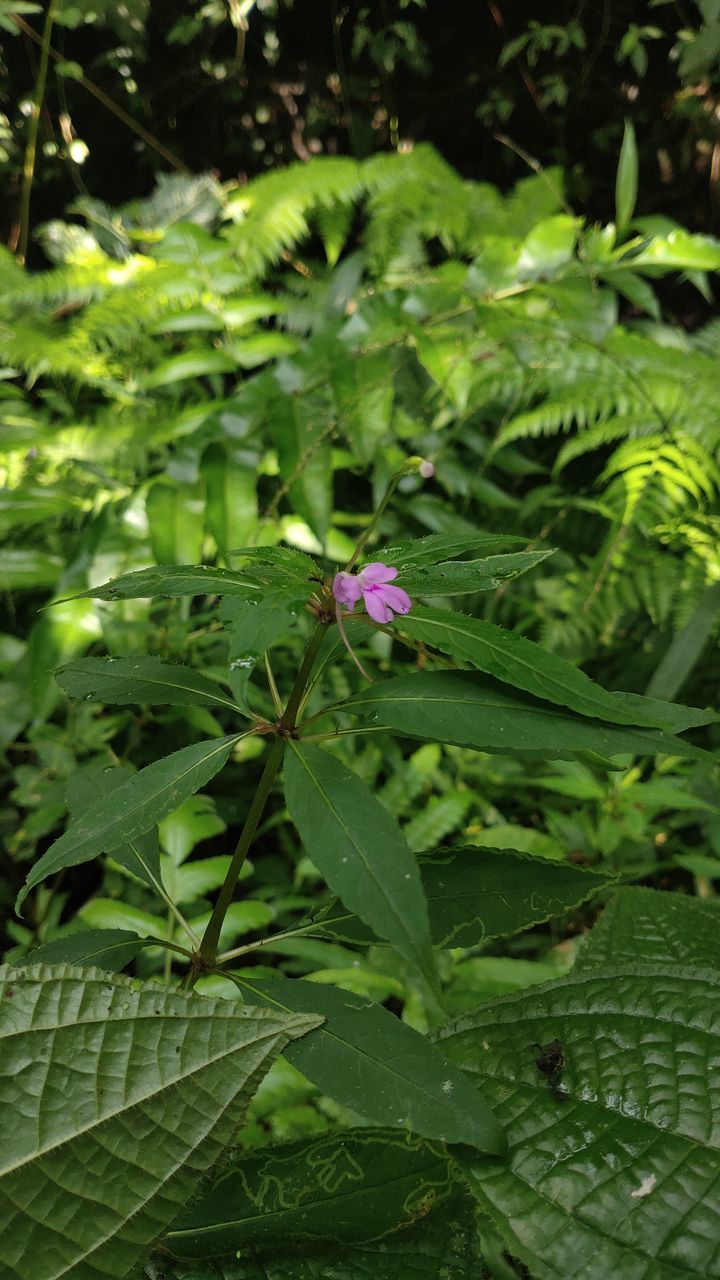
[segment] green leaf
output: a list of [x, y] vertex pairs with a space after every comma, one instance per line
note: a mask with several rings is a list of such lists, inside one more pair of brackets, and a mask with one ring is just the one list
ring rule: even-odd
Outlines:
[[237, 361], [223, 351], [208, 348], [200, 351], [188, 351], [168, 359], [143, 377], [141, 381], [142, 389], [147, 390], [170, 385], [180, 381], [216, 374], [233, 373], [237, 371]]
[[247, 464], [246, 454], [214, 442], [206, 449], [202, 459], [201, 470], [207, 489], [206, 512], [208, 526], [222, 554], [226, 558], [231, 547], [251, 539], [257, 527], [257, 470]]
[[638, 189], [638, 154], [634, 128], [631, 121], [626, 119], [616, 177], [615, 194], [616, 220], [618, 235], [623, 235], [630, 223], [635, 209]]
[[487, 1091], [509, 1133], [509, 1162], [461, 1161], [483, 1213], [491, 1217], [507, 1248], [540, 1280], [631, 1278], [709, 1280], [720, 1275], [718, 1251], [720, 1220], [716, 1190], [720, 1176], [720, 1101], [714, 1072], [720, 1049], [720, 974], [653, 964], [591, 970], [499, 999], [441, 1029], [436, 1038], [445, 1051]]
[[37, 549], [4, 548], [0, 568], [0, 590], [9, 591], [20, 589], [45, 588], [54, 587], [65, 566], [64, 560], [58, 556]]
[[[108, 766], [90, 764], [74, 771], [67, 782], [66, 795], [69, 813], [73, 823], [78, 823], [92, 805], [103, 805], [110, 810], [113, 801], [108, 802], [117, 789], [136, 775], [128, 765]], [[113, 851], [114, 860], [128, 869], [150, 887], [157, 890], [161, 879], [158, 837], [154, 825], [151, 829], [141, 834], [134, 836]]]
[[[583, 715], [613, 723], [676, 730], [677, 726], [688, 727], [683, 708], [654, 701], [647, 704], [640, 695], [608, 692], [573, 665], [524, 637], [483, 620], [452, 611], [420, 606], [401, 619], [400, 627], [416, 639], [421, 640], [505, 683]], [[693, 718], [690, 724], [706, 723], [713, 715], [697, 711], [700, 720]]]
[[665, 754], [710, 760], [708, 753], [672, 736], [657, 731], [617, 727], [583, 719], [562, 710], [499, 687], [469, 672], [423, 672], [409, 676], [383, 681], [343, 702], [342, 709], [366, 716], [373, 725], [383, 725], [408, 736], [424, 740], [437, 740], [474, 749], [506, 754], [536, 752], [548, 759], [572, 759], [579, 751], [595, 751], [606, 757], [624, 753], [639, 755]]
[[391, 1129], [363, 1129], [334, 1132], [249, 1153], [234, 1163], [174, 1225], [161, 1245], [176, 1257], [211, 1257], [244, 1250], [247, 1246], [261, 1243], [283, 1249], [289, 1240], [306, 1252], [309, 1242], [326, 1245], [374, 1240], [410, 1223], [458, 1191], [458, 1183], [443, 1148]]
[[219, 1157], [236, 1132], [247, 1102], [270, 1064], [287, 1043], [318, 1025], [318, 1018], [269, 1013], [150, 985], [138, 990], [136, 983], [93, 969], [40, 965], [22, 970], [3, 968], [0, 1022], [4, 1069], [0, 1091], [0, 1194], [3, 1204], [3, 1260], [16, 1280], [54, 1280], [68, 1274], [75, 1280], [105, 1280], [124, 1276], [191, 1195], [198, 1179]]
[[142, 940], [132, 931], [120, 929], [109, 930], [101, 929], [87, 929], [58, 939], [37, 948], [20, 959], [12, 961], [15, 967], [24, 967], [37, 964], [69, 964], [77, 966], [90, 966], [109, 971], [120, 971], [138, 955], [142, 947]]
[[308, 584], [296, 579], [289, 573], [261, 567], [256, 570], [250, 567], [240, 572], [207, 565], [164, 565], [137, 571], [117, 578], [77, 595], [73, 599], [87, 598], [109, 600], [215, 594], [240, 596], [249, 599], [269, 599], [277, 597], [287, 601], [305, 602], [309, 593]]
[[126, 657], [92, 658], [72, 660], [56, 673], [56, 679], [65, 692], [73, 698], [118, 705], [143, 704], [221, 706], [238, 712], [237, 706], [215, 682], [188, 667], [163, 662], [159, 657]]
[[[463, 846], [441, 850], [420, 860], [421, 877], [427, 901], [432, 941], [438, 947], [470, 947], [496, 937], [511, 935], [560, 915], [578, 906], [614, 883], [610, 874], [580, 868], [566, 863], [555, 863], [508, 849]], [[312, 932], [370, 944], [376, 939], [362, 922], [339, 903], [335, 904], [317, 919]]]
[[518, 265], [518, 271], [521, 279], [533, 279], [552, 275], [572, 260], [580, 224], [580, 220], [561, 212], [536, 223], [523, 242]]
[[80, 864], [102, 852], [111, 853], [147, 831], [176, 808], [181, 801], [199, 789], [223, 767], [240, 735], [233, 735], [191, 745], [157, 761], [135, 774], [114, 791], [110, 807], [104, 797], [90, 805], [82, 817], [57, 839], [32, 868], [17, 899], [17, 909], [33, 886], [62, 868]]
[[551, 549], [542, 551], [514, 553], [489, 557], [472, 561], [455, 561], [445, 562], [413, 572], [408, 569], [402, 570], [396, 582], [409, 593], [426, 597], [436, 595], [457, 595], [494, 589], [530, 570], [554, 553]]
[[291, 742], [284, 768], [286, 799], [291, 818], [298, 829], [307, 852], [321, 872], [331, 889], [379, 935], [392, 943], [425, 977], [432, 987], [436, 983], [427, 912], [417, 862], [395, 820], [379, 802], [364, 782], [342, 763], [318, 747]]
[[408, 1129], [424, 1137], [471, 1144], [488, 1153], [499, 1154], [504, 1150], [504, 1138], [485, 1102], [460, 1072], [455, 1072], [439, 1050], [425, 1038], [381, 1007], [344, 991], [300, 980], [253, 980], [244, 975], [234, 980], [262, 1004], [285, 1010], [315, 1012], [325, 1020], [315, 1035], [301, 1046], [289, 1047], [285, 1056], [321, 1090], [374, 1123]]
[[485, 848], [464, 847], [439, 851], [421, 865], [422, 878], [428, 902], [432, 937], [436, 945], [458, 947], [474, 946], [486, 939], [512, 934], [562, 914], [606, 888], [612, 881], [608, 874], [579, 868], [569, 864], [557, 864], [512, 851], [497, 851]]
[[347, 437], [354, 455], [360, 464], [367, 465], [372, 462], [388, 430], [393, 400], [393, 370], [389, 352], [385, 350], [377, 353], [353, 354], [333, 362], [330, 372], [330, 380], [341, 429]]
[[158, 563], [176, 565], [199, 560], [202, 554], [204, 530], [204, 505], [195, 486], [172, 484], [158, 480], [149, 489], [145, 503], [153, 555]]
[[487, 533], [473, 533], [463, 537], [452, 534], [434, 533], [420, 539], [403, 541], [375, 550], [369, 560], [382, 562], [395, 567], [408, 574], [423, 566], [435, 565], [466, 553], [479, 552], [488, 557], [509, 546], [526, 544], [526, 540], [520, 537]]
[[247, 707], [247, 688], [253, 672], [267, 650], [284, 634], [297, 624], [297, 609], [291, 607], [292, 602], [276, 598], [267, 600], [241, 600], [233, 597], [222, 600], [219, 610], [220, 616], [229, 633], [229, 649], [228, 654], [230, 683], [234, 694], [241, 706]]
[[672, 961], [683, 966], [713, 969], [720, 969], [720, 905], [716, 899], [689, 898], [677, 892], [672, 893], [637, 887], [624, 887], [618, 890], [581, 946], [576, 962], [575, 971], [621, 963], [668, 964]]
[[490, 1274], [483, 1265], [473, 1203], [469, 1197], [458, 1197], [416, 1222], [377, 1241], [322, 1249], [317, 1246], [294, 1251], [286, 1238], [266, 1256], [253, 1250], [253, 1257], [216, 1259], [203, 1261], [152, 1260], [140, 1273], [133, 1273], [133, 1280], [489, 1280]]
[[183, 863], [196, 846], [203, 841], [223, 832], [226, 828], [226, 824], [218, 815], [213, 801], [210, 797], [202, 795], [193, 795], [188, 797], [159, 823], [159, 837], [162, 848], [176, 867]]
[[270, 424], [270, 433], [278, 452], [279, 468], [295, 512], [305, 520], [322, 544], [325, 543], [332, 515], [332, 464], [330, 443], [332, 422], [311, 397], [287, 394], [272, 401]]

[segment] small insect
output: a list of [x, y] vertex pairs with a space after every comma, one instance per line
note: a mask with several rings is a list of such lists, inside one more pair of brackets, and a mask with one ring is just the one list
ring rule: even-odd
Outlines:
[[559, 1101], [564, 1101], [567, 1095], [559, 1089], [565, 1062], [565, 1056], [562, 1043], [556, 1039], [545, 1045], [533, 1044], [532, 1048], [537, 1049], [538, 1054], [535, 1060], [537, 1069], [546, 1076], [550, 1090], [555, 1098]]

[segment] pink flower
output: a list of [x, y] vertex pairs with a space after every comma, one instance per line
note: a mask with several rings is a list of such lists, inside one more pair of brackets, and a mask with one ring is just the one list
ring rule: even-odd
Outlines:
[[390, 584], [397, 576], [399, 570], [379, 562], [374, 562], [365, 566], [357, 576], [342, 571], [336, 574], [333, 583], [333, 593], [336, 601], [352, 612], [361, 595], [370, 618], [379, 623], [392, 622], [395, 613], [403, 615], [408, 613], [412, 606], [412, 600], [402, 588]]

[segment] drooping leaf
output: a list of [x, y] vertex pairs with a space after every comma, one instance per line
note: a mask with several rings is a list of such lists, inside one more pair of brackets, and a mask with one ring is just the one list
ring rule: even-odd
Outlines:
[[408, 1129], [427, 1138], [469, 1143], [490, 1154], [501, 1154], [505, 1147], [502, 1132], [482, 1097], [460, 1073], [456, 1073], [431, 1042], [378, 1005], [344, 991], [301, 980], [280, 979], [256, 980], [244, 975], [235, 980], [259, 1004], [286, 1010], [315, 1012], [324, 1019], [322, 1027], [301, 1046], [289, 1047], [286, 1057], [324, 1092], [376, 1124]]
[[542, 551], [513, 553], [493, 556], [471, 561], [445, 561], [432, 566], [411, 570], [407, 568], [401, 570], [396, 582], [412, 596], [417, 595], [422, 597], [466, 594], [494, 589], [530, 570], [554, 553], [551, 549]]
[[8, 1273], [19, 1280], [54, 1280], [68, 1274], [75, 1280], [102, 1280], [124, 1276], [191, 1195], [199, 1176], [216, 1161], [235, 1133], [248, 1101], [273, 1059], [292, 1039], [319, 1025], [317, 1018], [245, 1008], [151, 985], [138, 989], [134, 982], [93, 969], [40, 965], [20, 970], [6, 967], [1, 971], [0, 1033], [4, 1069], [0, 1086], [0, 1199], [3, 1225], [2, 1250]]
[[182, 1214], [162, 1241], [162, 1247], [179, 1258], [223, 1256], [259, 1243], [277, 1249], [290, 1241], [305, 1253], [311, 1243], [327, 1247], [335, 1244], [375, 1240], [417, 1219], [458, 1191], [458, 1181], [443, 1148], [395, 1130], [370, 1128], [333, 1132], [248, 1153], [235, 1161], [189, 1210]]
[[713, 1069], [720, 1051], [719, 974], [713, 971], [654, 964], [590, 970], [494, 1002], [440, 1029], [437, 1042], [487, 1092], [508, 1132], [510, 1151], [508, 1163], [461, 1162], [483, 1213], [491, 1217], [507, 1248], [541, 1280], [561, 1280], [569, 1275], [589, 1280], [606, 1280], [610, 1276], [707, 1280], [720, 1275], [720, 1212], [716, 1192], [720, 1171], [720, 1106]]
[[713, 720], [713, 714], [651, 700], [648, 705], [640, 695], [608, 692], [573, 665], [534, 642], [486, 621], [460, 613], [420, 605], [402, 620], [401, 627], [416, 639], [421, 640], [503, 682], [559, 706], [567, 707], [581, 715], [600, 719], [612, 724], [635, 725], [677, 731]]
[[299, 1252], [285, 1239], [274, 1249], [260, 1251], [252, 1248], [239, 1259], [232, 1257], [202, 1261], [185, 1261], [157, 1258], [132, 1275], [132, 1280], [490, 1280], [490, 1273], [483, 1264], [473, 1204], [470, 1196], [458, 1196], [426, 1217], [379, 1240], [361, 1244], [345, 1244], [324, 1249], [305, 1247]]
[[342, 704], [344, 709], [368, 717], [373, 724], [381, 724], [412, 737], [507, 754], [537, 752], [549, 759], [571, 759], [578, 751], [593, 751], [607, 757], [622, 753], [649, 755], [659, 753], [697, 758], [708, 758], [708, 754], [677, 737], [655, 730], [618, 727], [595, 720], [585, 720], [569, 712], [502, 687], [469, 672], [424, 672], [388, 680], [362, 691]]
[[101, 852], [112, 853], [152, 828], [184, 799], [198, 790], [217, 773], [227, 760], [239, 736], [234, 735], [194, 744], [157, 761], [135, 774], [114, 791], [111, 807], [103, 797], [91, 805], [77, 822], [55, 841], [32, 868], [17, 900], [18, 909], [31, 887], [62, 868], [87, 861]]
[[318, 747], [293, 743], [284, 763], [285, 791], [290, 816], [297, 827], [309, 856], [321, 871], [331, 889], [381, 937], [390, 941], [434, 986], [435, 976], [427, 912], [417, 863], [395, 819], [383, 807], [365, 783], [345, 765]]
[[117, 973], [124, 968], [139, 954], [143, 941], [131, 930], [115, 929], [86, 929], [40, 946], [20, 959], [13, 962], [15, 967], [24, 967], [39, 964], [70, 964], [76, 966], [92, 967]]
[[683, 966], [720, 969], [720, 906], [716, 899], [690, 898], [676, 892], [670, 893], [647, 888], [626, 886], [617, 891], [580, 948], [574, 971], [636, 961], [645, 964], [674, 962]]
[[120, 705], [134, 704], [197, 705], [228, 708], [237, 712], [237, 706], [214, 681], [188, 667], [164, 662], [159, 657], [120, 657], [100, 658], [93, 657], [75, 659], [56, 672], [57, 681], [68, 695], [75, 698]]

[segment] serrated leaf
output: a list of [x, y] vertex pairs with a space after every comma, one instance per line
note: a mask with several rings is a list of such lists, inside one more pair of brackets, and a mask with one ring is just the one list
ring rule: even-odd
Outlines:
[[245, 1250], [248, 1245], [260, 1244], [281, 1249], [289, 1240], [306, 1252], [311, 1243], [325, 1246], [374, 1240], [410, 1223], [458, 1191], [457, 1178], [442, 1147], [390, 1129], [356, 1129], [329, 1133], [248, 1153], [233, 1163], [190, 1209], [183, 1213], [162, 1241], [162, 1247], [178, 1258], [204, 1258]]
[[234, 735], [190, 745], [140, 770], [114, 791], [110, 807], [103, 796], [91, 805], [77, 822], [58, 838], [32, 868], [17, 899], [17, 909], [32, 887], [61, 868], [80, 864], [102, 852], [111, 853], [143, 834], [176, 808], [182, 800], [199, 789], [223, 767], [240, 735]]
[[286, 1010], [315, 1012], [325, 1020], [315, 1036], [306, 1042], [298, 1053], [290, 1046], [286, 1057], [324, 1092], [376, 1124], [408, 1129], [427, 1138], [469, 1143], [492, 1155], [504, 1151], [504, 1137], [485, 1101], [461, 1073], [457, 1073], [429, 1041], [381, 1007], [347, 992], [305, 981], [285, 979], [255, 980], [244, 974], [235, 978], [239, 986], [262, 1004]]
[[229, 677], [233, 692], [241, 706], [247, 707], [248, 685], [253, 672], [267, 650], [287, 631], [296, 623], [297, 611], [286, 601], [277, 599], [244, 601], [236, 598], [227, 598], [221, 602], [219, 613], [230, 637], [228, 649]]
[[121, 657], [99, 658], [76, 658], [56, 672], [56, 679], [65, 692], [71, 697], [117, 705], [142, 704], [221, 706], [238, 712], [236, 704], [215, 682], [188, 667], [167, 663], [156, 657]]
[[201, 1174], [216, 1161], [235, 1133], [249, 1098], [270, 1064], [289, 1041], [317, 1026], [319, 1019], [237, 1007], [230, 1002], [135, 983], [94, 969], [38, 965], [26, 970], [3, 968], [0, 1022], [4, 1071], [0, 1085], [0, 1188], [3, 1260], [16, 1280], [56, 1280], [67, 1274], [75, 1280], [103, 1280], [123, 1276], [185, 1203]]
[[[608, 692], [573, 665], [524, 637], [483, 620], [460, 613], [422, 606], [401, 619], [400, 627], [416, 639], [421, 640], [497, 679], [554, 704], [569, 708], [581, 715], [600, 719], [609, 723], [676, 730], [687, 728], [686, 709], [652, 700], [647, 705], [640, 695]], [[701, 724], [712, 718], [712, 713], [690, 710], [690, 724]]]
[[234, 571], [207, 565], [167, 565], [149, 568], [124, 575], [79, 594], [71, 599], [87, 598], [109, 600], [215, 594], [237, 595], [249, 598], [260, 598], [261, 593], [266, 596], [275, 590], [302, 601], [308, 593], [298, 583], [293, 590], [286, 576], [277, 585], [270, 580], [264, 583], [250, 568], [246, 571]]
[[713, 1071], [720, 1052], [720, 974], [655, 964], [586, 971], [516, 995], [503, 997], [441, 1029], [435, 1038], [448, 1054], [486, 1090], [508, 1132], [510, 1155], [507, 1164], [462, 1161], [482, 1211], [491, 1217], [509, 1252], [523, 1261], [538, 1280], [607, 1280], [611, 1276], [631, 1280], [709, 1280], [720, 1275], [720, 1212], [716, 1192], [720, 1171], [720, 1102]]
[[674, 962], [683, 966], [720, 969], [720, 904], [714, 899], [689, 898], [681, 894], [629, 886], [618, 889], [580, 948], [575, 966], [575, 971], [634, 961], [646, 964]]
[[392, 943], [423, 975], [432, 987], [436, 983], [427, 912], [417, 862], [396, 822], [362, 780], [345, 765], [318, 747], [292, 742], [284, 764], [285, 793], [290, 816], [297, 827], [309, 856], [321, 871], [331, 889], [381, 937]]
[[381, 682], [343, 702], [343, 709], [364, 715], [374, 724], [380, 724], [411, 737], [506, 754], [536, 752], [548, 759], [572, 759], [579, 751], [594, 751], [609, 757], [623, 752], [638, 755], [667, 754], [710, 760], [709, 754], [676, 737], [654, 730], [618, 727], [580, 718], [572, 713], [503, 688], [470, 672], [424, 672]]
[[96, 968], [118, 973], [138, 955], [142, 947], [142, 940], [132, 931], [120, 929], [87, 929], [42, 945], [13, 963], [15, 967], [24, 967], [37, 964], [68, 964]]

